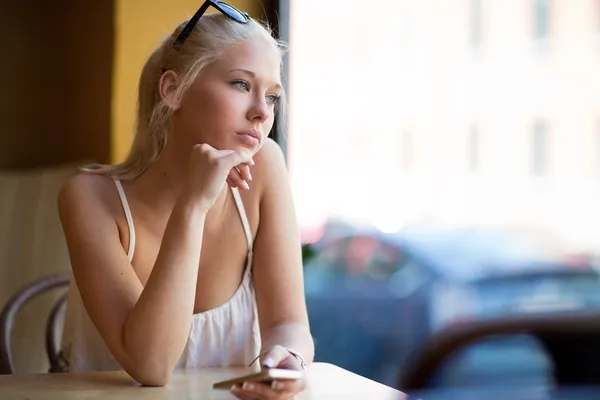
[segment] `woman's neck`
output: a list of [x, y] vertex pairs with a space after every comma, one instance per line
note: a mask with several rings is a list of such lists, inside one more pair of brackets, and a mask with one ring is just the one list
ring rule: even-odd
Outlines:
[[160, 213], [165, 212], [170, 213], [178, 199], [188, 174], [188, 165], [187, 158], [176, 154], [167, 146], [159, 158], [151, 164], [149, 168], [140, 176], [128, 184], [135, 197], [152, 209]]

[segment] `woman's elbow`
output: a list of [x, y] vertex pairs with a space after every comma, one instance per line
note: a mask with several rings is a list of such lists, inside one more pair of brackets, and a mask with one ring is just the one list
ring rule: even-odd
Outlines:
[[169, 381], [171, 377], [171, 372], [155, 371], [135, 371], [131, 370], [133, 371], [128, 371], [129, 374], [135, 381], [144, 386], [157, 387], [161, 387], [166, 385]]
[[152, 387], [161, 387], [165, 386], [169, 382], [170, 376], [162, 376], [158, 377], [150, 377], [147, 379], [139, 380], [135, 380], [143, 386]]
[[144, 386], [159, 387], [165, 386], [170, 380], [174, 368], [168, 366], [167, 363], [161, 362], [147, 362], [150, 360], [146, 360], [138, 363], [131, 363], [125, 371], [137, 382]]

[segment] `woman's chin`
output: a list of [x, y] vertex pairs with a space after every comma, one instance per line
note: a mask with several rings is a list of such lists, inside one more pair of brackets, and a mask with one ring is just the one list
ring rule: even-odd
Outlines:
[[238, 143], [234, 143], [236, 144], [231, 144], [231, 146], [227, 148], [235, 151], [246, 152], [252, 154], [250, 155], [255, 155], [260, 149], [262, 147], [262, 143], [252, 146], [242, 144]]
[[225, 142], [213, 142], [213, 143], [205, 141], [206, 142], [199, 142], [197, 144], [206, 143], [217, 150], [230, 150], [249, 153], [254, 156], [262, 147], [263, 143], [253, 143], [252, 145], [243, 141], [235, 140]]

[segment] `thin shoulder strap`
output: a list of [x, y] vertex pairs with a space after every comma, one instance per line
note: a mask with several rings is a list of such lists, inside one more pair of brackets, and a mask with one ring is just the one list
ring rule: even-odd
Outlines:
[[129, 246], [127, 255], [130, 263], [133, 259], [135, 248], [135, 241], [136, 241], [134, 225], [132, 216], [130, 208], [122, 185], [120, 180], [113, 179], [118, 192], [121, 202], [123, 210], [125, 214], [128, 226], [129, 232]]
[[253, 249], [253, 240], [249, 222], [247, 216], [244, 205], [243, 203], [238, 189], [232, 187], [231, 191], [236, 204], [238, 211], [243, 227], [246, 238], [247, 243], [249, 252], [252, 253]]

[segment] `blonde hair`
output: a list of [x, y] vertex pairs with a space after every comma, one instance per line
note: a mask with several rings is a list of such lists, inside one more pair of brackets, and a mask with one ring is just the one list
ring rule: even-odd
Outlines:
[[[262, 39], [273, 45], [282, 59], [287, 46], [283, 42], [274, 38], [271, 30], [267, 25], [252, 19], [246, 25], [231, 20], [220, 13], [210, 13], [202, 16], [185, 42], [178, 50], [173, 48], [173, 42], [188, 21], [181, 23], [149, 57], [142, 70], [138, 88], [137, 114], [134, 140], [128, 156], [123, 162], [113, 165], [94, 164], [83, 167], [83, 171], [98, 174], [125, 181], [134, 179], [143, 173], [161, 154], [166, 144], [173, 109], [168, 104], [177, 104], [195, 80], [200, 71], [216, 59], [227, 46], [234, 45], [249, 39]], [[159, 91], [159, 82], [164, 69], [175, 71], [179, 76], [177, 87], [162, 100]], [[285, 97], [283, 92], [277, 110], [278, 133], [282, 133], [285, 126]]]

